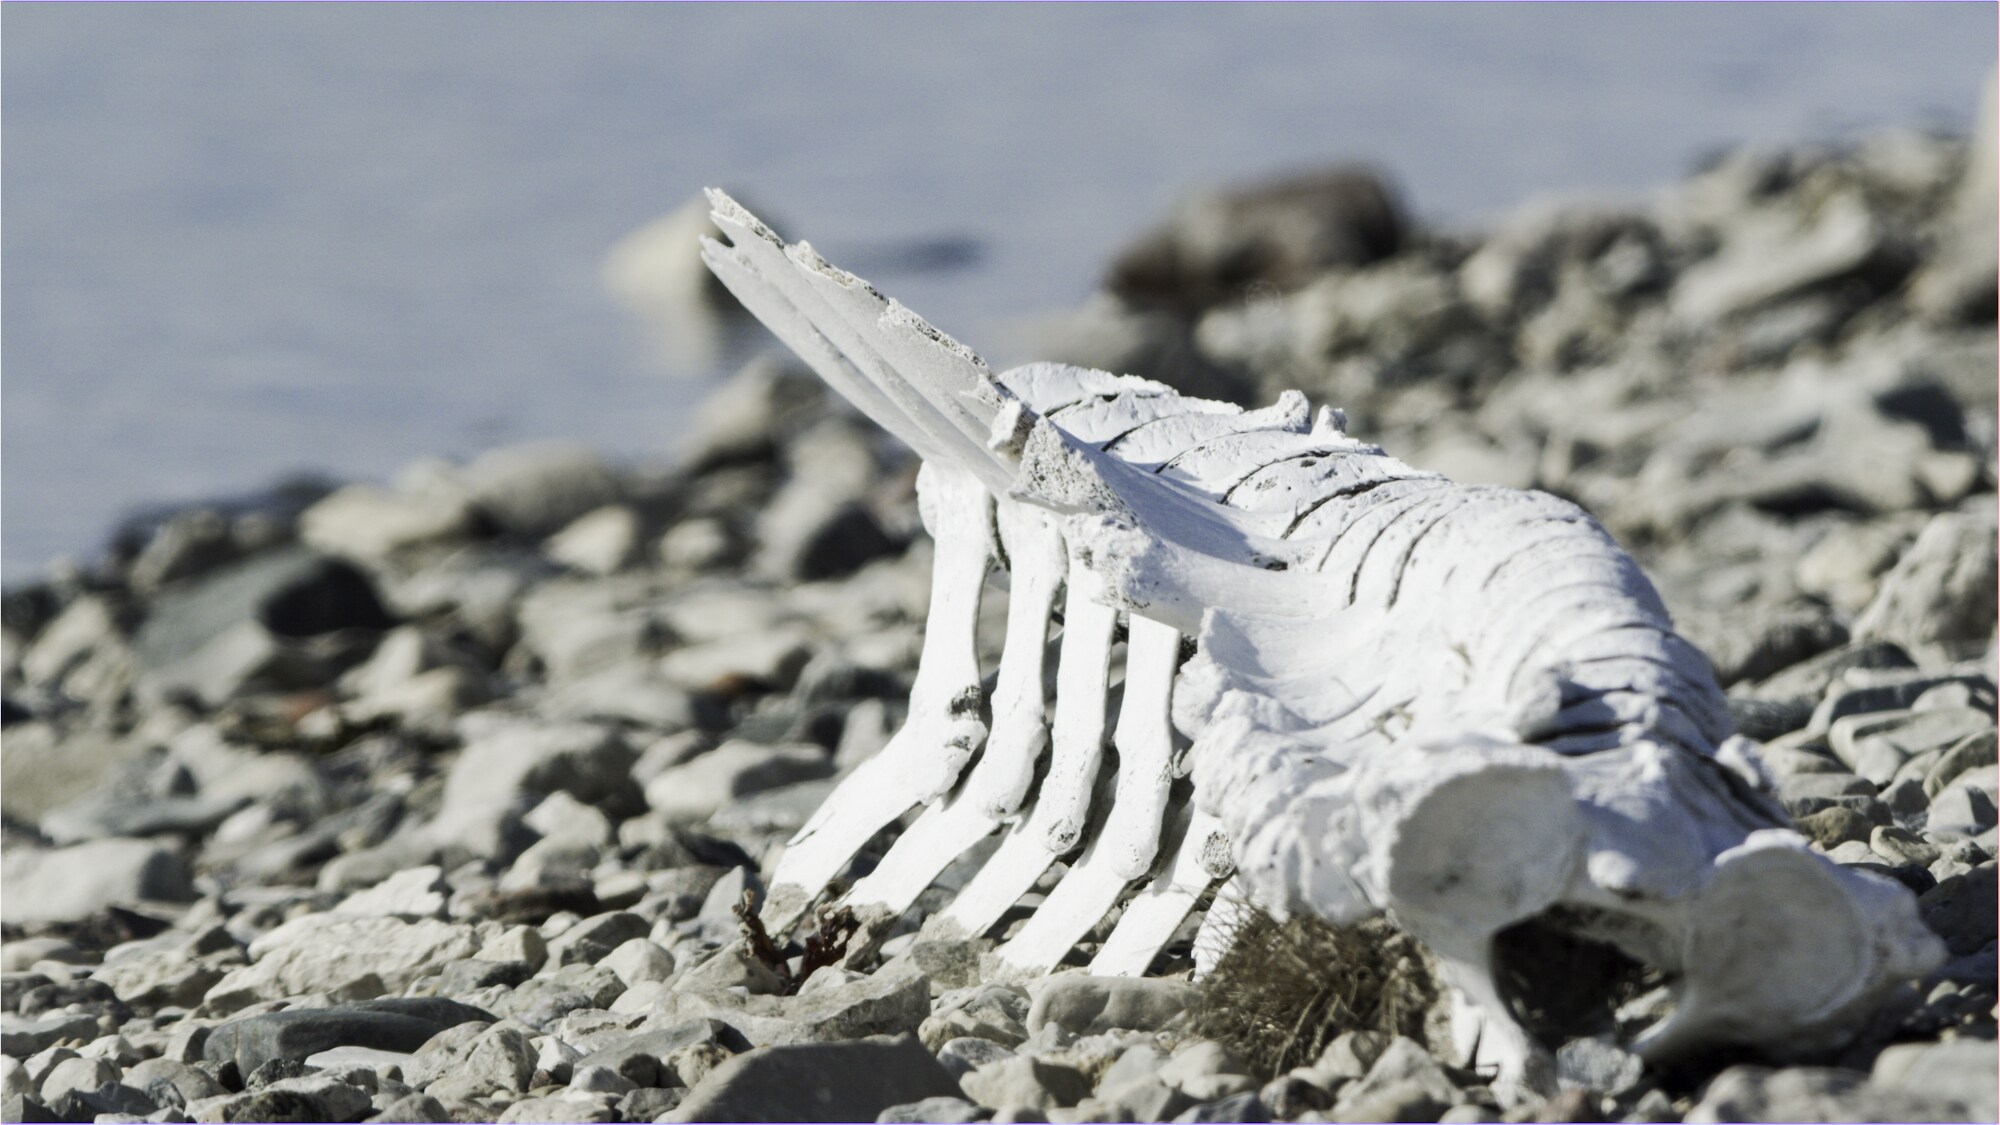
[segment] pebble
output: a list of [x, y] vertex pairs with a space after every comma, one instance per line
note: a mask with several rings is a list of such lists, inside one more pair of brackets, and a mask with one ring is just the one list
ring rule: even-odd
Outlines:
[[65, 1041], [94, 1038], [98, 1031], [98, 1019], [94, 1016], [53, 1012], [34, 1019], [24, 1018], [13, 1012], [0, 1013], [0, 1053], [16, 1058], [27, 1058]]
[[613, 951], [627, 942], [644, 938], [650, 932], [651, 924], [639, 915], [624, 911], [613, 911], [584, 919], [567, 929], [548, 943], [548, 963], [561, 967], [574, 964], [595, 965], [602, 961]]
[[393, 491], [369, 484], [353, 484], [342, 487], [307, 509], [300, 518], [299, 534], [306, 543], [325, 551], [362, 559], [384, 559], [411, 548], [457, 539], [473, 532], [477, 520], [467, 497], [444, 490]]
[[129, 905], [151, 901], [182, 902], [192, 900], [193, 892], [185, 859], [168, 847], [148, 840], [115, 838], [94, 841], [56, 849], [9, 848], [0, 863], [8, 894], [8, 919], [20, 924], [77, 920], [115, 905]]
[[965, 1125], [985, 1119], [983, 1111], [973, 1103], [957, 1096], [938, 1096], [884, 1109], [875, 1120], [890, 1125], [917, 1125], [922, 1122], [937, 1125]]
[[528, 1125], [560, 1125], [564, 1123], [611, 1122], [619, 1120], [615, 1104], [603, 1096], [580, 1092], [566, 1093], [543, 1097], [533, 1097], [514, 1102], [497, 1120], [501, 1123], [524, 1123]]
[[1990, 1042], [1976, 1039], [1957, 1039], [1940, 1043], [1906, 1043], [1888, 1047], [1876, 1058], [1871, 1075], [1871, 1083], [1929, 1097], [1948, 1099], [1965, 1107], [1965, 1120], [1987, 1120], [1997, 1116], [1996, 1091], [2000, 1086], [1995, 1073], [2000, 1059]]
[[726, 1041], [745, 1046], [740, 1035], [719, 1020], [696, 1019], [680, 1022], [672, 1026], [622, 1035], [574, 1061], [575, 1065], [603, 1068], [617, 1073], [636, 1087], [691, 1085], [686, 1076], [675, 1071], [673, 1061], [680, 1052], [703, 1045], [722, 1046]]
[[54, 1106], [70, 1091], [91, 1092], [104, 1085], [118, 1082], [122, 1076], [122, 1069], [111, 1060], [78, 1056], [64, 1060], [53, 1067], [39, 1083], [38, 1098]]
[[752, 1114], [783, 1120], [808, 1121], [873, 1121], [888, 1108], [930, 1098], [959, 1096], [959, 1086], [912, 1036], [873, 1036], [845, 1042], [767, 1047], [736, 1056], [710, 1071], [668, 1116], [669, 1121], [690, 1122], [740, 1119]]
[[952, 1039], [944, 1043], [936, 1052], [939, 1061], [954, 1079], [959, 1079], [973, 1069], [1011, 1057], [1014, 1053], [1011, 1049], [989, 1039], [968, 1036]]
[[1269, 1120], [1269, 1114], [1254, 1091], [1245, 1091], [1192, 1107], [1173, 1118], [1175, 1122], [1205, 1123], [1210, 1122], [1264, 1122]]
[[1092, 1086], [1088, 1078], [1075, 1068], [1027, 1055], [1010, 1055], [978, 1067], [961, 1076], [958, 1084], [968, 1097], [980, 1104], [995, 1107], [1028, 1106], [1044, 1110], [1074, 1105], [1092, 1093]]
[[485, 1028], [459, 1051], [454, 1065], [429, 1085], [428, 1092], [443, 1099], [466, 1100], [526, 1092], [537, 1069], [538, 1052], [523, 1027], [499, 1023]]
[[265, 1121], [343, 1121], [357, 1118], [370, 1109], [372, 1099], [361, 1088], [319, 1075], [306, 1075], [275, 1082], [259, 1089], [209, 1098], [189, 1103], [185, 1111], [196, 1122]]
[[445, 962], [471, 956], [477, 947], [470, 927], [428, 919], [407, 922], [396, 918], [306, 914], [271, 931], [250, 944], [251, 964], [232, 971], [211, 989], [204, 1004], [227, 1011], [252, 1002], [318, 992], [332, 993], [372, 987], [376, 995], [402, 988]]
[[534, 970], [539, 970], [546, 961], [548, 954], [546, 942], [533, 927], [518, 925], [509, 927], [483, 944], [474, 955], [478, 959], [499, 962], [524, 962]]
[[584, 514], [549, 538], [544, 546], [545, 553], [553, 560], [588, 574], [603, 576], [617, 572], [637, 558], [641, 541], [641, 525], [639, 515], [626, 505], [608, 505]]
[[1856, 639], [1893, 641], [1914, 654], [1933, 654], [1951, 660], [1980, 650], [1991, 640], [1992, 630], [1985, 624], [1995, 617], [2000, 577], [2000, 541], [1991, 509], [1981, 514], [1944, 513], [1934, 517], [1882, 581], [1876, 598], [1854, 622]]
[[1360, 1114], [1356, 1119], [1394, 1120], [1397, 1113], [1408, 1114], [1408, 1106], [1434, 1104], [1439, 1110], [1460, 1100], [1457, 1087], [1445, 1074], [1440, 1065], [1418, 1042], [1398, 1035], [1391, 1039], [1363, 1076], [1341, 1087], [1336, 1116]]
[[1757, 1066], [1740, 1065], [1731, 1067], [1709, 1082], [1683, 1120], [1694, 1125], [1712, 1125], [1719, 1122], [1842, 1120], [1910, 1121], [1955, 1119], [1962, 1108], [1942, 1098], [1873, 1085], [1864, 1072], [1826, 1068], [1798, 1067], [1775, 1070]]
[[833, 760], [819, 747], [794, 745], [767, 746], [737, 741], [725, 744], [686, 763], [663, 771], [645, 786], [647, 803], [674, 822], [702, 822], [735, 800], [784, 785], [832, 776]]
[[[1019, 987], [990, 980], [992, 940], [938, 940], [904, 924], [880, 936], [881, 967], [820, 969], [795, 996], [742, 947], [734, 908], [836, 781], [881, 749], [901, 723], [925, 611], [930, 543], [918, 536], [909, 460], [852, 419], [827, 416], [818, 380], [773, 359], [734, 377], [680, 466], [628, 472], [577, 446], [537, 446], [409, 467], [391, 487], [353, 485], [250, 521], [198, 508], [159, 522], [145, 546], [79, 576], [9, 590], [4, 627], [7, 920], [30, 935], [0, 947], [0, 1088], [10, 1114], [112, 1120], [183, 1115], [555, 1121], [752, 1116], [910, 1120], [1492, 1119], [1491, 1093], [1406, 1040], [1348, 1031], [1309, 1066], [1265, 1080], [1182, 1028], [1200, 987], [1175, 978], [1105, 979], [1066, 969]], [[1991, 269], [1982, 306], [1947, 277], [1959, 202], [1957, 142], [1931, 138], [1727, 161], [1652, 207], [1551, 206], [1433, 246], [1426, 235], [1331, 270], [1293, 239], [1249, 300], [1202, 260], [1201, 223], [1227, 245], [1262, 246], [1281, 215], [1348, 232], [1325, 191], [1189, 209], [1071, 327], [1077, 348], [1226, 395], [1294, 385], [1367, 418], [1367, 436], [1425, 468], [1574, 495], [1638, 550], [1664, 599], [1731, 686], [1730, 715], [1764, 746], [1782, 800], [1828, 857], [1908, 884], [1953, 957], [1901, 1010], [1896, 1047], [1842, 1056], [1874, 1073], [1790, 1068], [1687, 1075], [1695, 1115], [1991, 1115], [1994, 766]], [[1621, 1044], [1572, 1039], [1556, 1053], [1564, 1095], [1511, 1116], [1678, 1118]], [[1911, 285], [1874, 271], [1882, 246], [1910, 255]], [[916, 910], [933, 914], [967, 877], [962, 863]]]
[[1934, 797], [1948, 785], [1954, 783], [1967, 771], [1982, 766], [1990, 766], [1996, 763], [1996, 745], [2000, 745], [1994, 730], [1990, 725], [1986, 730], [1969, 735], [1939, 756], [1926, 772], [1921, 780], [1926, 797]]
[[492, 1022], [488, 1013], [454, 1001], [438, 998], [387, 998], [331, 1009], [294, 1008], [225, 1022], [211, 1031], [202, 1047], [203, 1057], [214, 1062], [233, 1061], [241, 1074], [250, 1075], [274, 1058], [298, 1063], [317, 1053], [344, 1046], [361, 1046], [396, 1052], [414, 1052], [442, 1031], [462, 1024]]
[[1616, 1044], [1592, 1039], [1576, 1039], [1562, 1045], [1556, 1052], [1557, 1080], [1563, 1088], [1585, 1090], [1617, 1095], [1634, 1086], [1644, 1073], [1644, 1063], [1640, 1058]]
[[333, 908], [335, 913], [356, 915], [389, 916], [407, 919], [445, 917], [450, 890], [441, 867], [426, 865], [399, 872], [368, 889], [349, 896]]
[[677, 966], [671, 953], [644, 937], [634, 937], [617, 946], [600, 960], [599, 964], [615, 973], [629, 986], [646, 981], [664, 982], [672, 977]]
[[1196, 989], [1184, 982], [1157, 978], [1093, 977], [1080, 974], [1064, 974], [1049, 978], [1035, 993], [1026, 1021], [1026, 1030], [1032, 1034], [1051, 1022], [1081, 1036], [1119, 1028], [1156, 1032], [1179, 1018], [1196, 1002]]

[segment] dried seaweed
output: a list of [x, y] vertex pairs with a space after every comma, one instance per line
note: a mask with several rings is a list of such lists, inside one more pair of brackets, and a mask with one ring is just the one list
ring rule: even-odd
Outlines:
[[[746, 888], [740, 901], [733, 909], [750, 954], [773, 972], [779, 981], [778, 995], [794, 995], [818, 969], [839, 964], [847, 955], [849, 942], [859, 927], [855, 916], [848, 907], [823, 904], [814, 912], [814, 928], [805, 938], [801, 949], [793, 945], [779, 946], [765, 928], [758, 914], [755, 891]], [[796, 973], [791, 967], [792, 956], [800, 958]]]

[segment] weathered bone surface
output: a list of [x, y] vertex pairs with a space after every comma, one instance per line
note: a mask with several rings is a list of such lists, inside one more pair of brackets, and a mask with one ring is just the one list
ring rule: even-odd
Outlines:
[[[1792, 831], [1753, 746], [1735, 735], [1706, 660], [1674, 633], [1649, 580], [1582, 509], [1545, 494], [1458, 486], [1344, 434], [1345, 417], [1291, 393], [1263, 411], [1189, 398], [1145, 379], [1041, 363], [995, 375], [972, 353], [801, 244], [788, 245], [722, 193], [711, 193], [715, 221], [733, 245], [707, 242], [704, 258], [740, 300], [844, 396], [922, 455], [921, 514], [937, 542], [932, 606], [906, 727], [838, 789], [791, 842], [774, 876], [766, 921], [789, 926], [879, 831], [927, 806], [847, 899], [880, 919], [901, 915], [948, 864], [997, 831], [999, 846], [929, 927], [983, 934], [1060, 859], [1069, 870], [999, 955], [1022, 972], [1050, 969], [1122, 900], [1126, 909], [1090, 966], [1096, 973], [1141, 974], [1216, 879], [1228, 879], [1196, 941], [1197, 965], [1211, 964], [1243, 904], [1352, 922], [1385, 910], [1429, 948], [1454, 996], [1454, 1033], [1470, 1064], [1497, 1066], [1496, 1090], [1550, 1086], [1547, 1053], [1510, 1018], [1493, 976], [1493, 936], [1535, 917], [1613, 944], [1677, 980], [1677, 1008], [1636, 1043], [1656, 1059], [1711, 1041], [1798, 1045], [1837, 1036], [1886, 989], [1941, 962], [1943, 952], [1900, 885], [1827, 862]], [[1012, 572], [1006, 641], [990, 701], [973, 644], [980, 591], [996, 564]], [[1042, 663], [1062, 599], [1055, 699], [1045, 699]], [[1113, 710], [1119, 620], [1127, 624], [1121, 699]]]

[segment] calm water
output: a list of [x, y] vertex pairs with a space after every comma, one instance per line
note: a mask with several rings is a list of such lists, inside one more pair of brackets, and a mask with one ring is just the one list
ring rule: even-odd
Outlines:
[[[381, 478], [413, 458], [541, 437], [573, 437], [637, 457], [667, 449], [704, 379], [670, 379], [597, 280], [603, 252], [623, 234], [717, 182], [753, 200], [842, 261], [884, 263], [877, 280], [949, 330], [1005, 361], [1007, 325], [1082, 298], [1110, 253], [1192, 185], [1358, 156], [1393, 169], [1414, 211], [1435, 223], [1470, 224], [1547, 190], [1632, 193], [1679, 178], [1698, 154], [1738, 140], [1834, 136], [1885, 122], [1966, 128], [1995, 47], [1994, 5], [1541, 7], [1461, 6], [50, 6], [7, 4], [1, 19], [4, 219], [0, 572], [17, 582], [61, 553], [88, 554], [117, 515], [139, 503], [245, 490], [292, 469]], [[913, 239], [974, 240], [982, 253], [957, 269], [894, 270], [895, 248]]]

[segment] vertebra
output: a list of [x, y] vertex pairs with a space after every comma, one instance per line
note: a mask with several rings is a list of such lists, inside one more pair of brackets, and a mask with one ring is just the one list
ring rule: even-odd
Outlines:
[[[802, 244], [788, 246], [719, 191], [712, 217], [734, 245], [706, 242], [704, 258], [741, 301], [854, 405], [919, 452], [921, 513], [936, 542], [931, 613], [906, 727], [834, 792], [781, 856], [764, 916], [773, 929], [794, 923], [874, 835], [920, 804], [929, 806], [847, 899], [879, 919], [901, 916], [945, 866], [996, 830], [1005, 838], [930, 927], [981, 935], [1061, 858], [1070, 870], [998, 955], [1020, 973], [1050, 970], [1121, 900], [1127, 908], [1092, 964], [1093, 972], [1141, 974], [1215, 879], [1228, 879], [1196, 943], [1197, 965], [1210, 964], [1236, 910], [1306, 911], [1341, 924], [1386, 912], [1428, 947], [1453, 994], [1455, 1035], [1469, 1062], [1497, 1066], [1496, 1089], [1548, 1088], [1549, 1056], [1508, 1015], [1493, 977], [1493, 935], [1545, 916], [1676, 976], [1678, 1008], [1635, 1045], [1656, 1060], [1705, 1041], [1790, 1044], [1832, 1037], [1886, 990], [1943, 959], [1902, 886], [1829, 863], [1793, 832], [1751, 744], [1735, 735], [1706, 660], [1676, 634], [1644, 573], [1581, 508], [1545, 494], [1459, 486], [1346, 436], [1343, 416], [1290, 393], [1262, 411], [1185, 397], [1148, 380], [1042, 363], [994, 375], [978, 357]], [[996, 564], [1012, 572], [1006, 642], [990, 702], [972, 644], [981, 590]], [[1063, 609], [1052, 723], [1041, 668], [1059, 599]], [[1122, 703], [1111, 715], [1115, 631], [1127, 625]], [[1191, 766], [1193, 801], [1173, 799]], [[1104, 778], [1108, 730], [1118, 769]], [[1109, 810], [1091, 810], [1108, 781]]]

